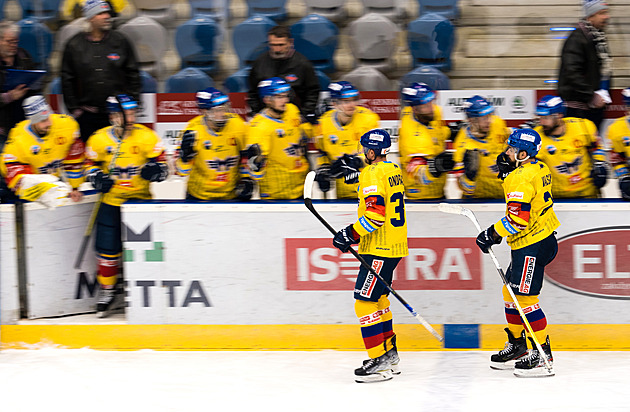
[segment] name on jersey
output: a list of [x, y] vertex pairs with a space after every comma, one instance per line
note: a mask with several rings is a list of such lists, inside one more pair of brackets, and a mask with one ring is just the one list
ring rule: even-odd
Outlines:
[[398, 174], [397, 175], [391, 176], [388, 179], [390, 187], [393, 187], [399, 185], [403, 185], [402, 175]]
[[551, 184], [551, 174], [548, 174], [542, 177], [542, 183], [543, 187], [547, 186]]

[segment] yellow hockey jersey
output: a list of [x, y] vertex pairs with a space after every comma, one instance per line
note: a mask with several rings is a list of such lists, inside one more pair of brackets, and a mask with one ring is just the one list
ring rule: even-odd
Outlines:
[[434, 158], [446, 149], [446, 141], [450, 136], [450, 129], [442, 122], [441, 107], [434, 105], [434, 120], [427, 126], [417, 121], [413, 115], [412, 108], [408, 106], [404, 108], [401, 117], [399, 132], [399, 151], [406, 194], [409, 199], [438, 199], [444, 197], [444, 187], [447, 177], [446, 172], [436, 178], [428, 172], [427, 159]]
[[196, 135], [194, 146], [196, 156], [189, 162], [183, 162], [180, 157], [176, 161], [176, 173], [182, 176], [189, 175], [187, 190], [194, 197], [205, 200], [216, 199], [235, 199], [234, 189], [240, 177], [240, 151], [245, 149], [245, 142], [247, 134], [247, 125], [237, 114], [229, 113], [225, 126], [217, 133], [206, 126], [203, 116], [198, 116], [190, 121], [184, 129], [193, 131]]
[[[368, 131], [379, 127], [379, 123], [380, 117], [365, 107], [357, 106], [355, 111], [349, 123], [342, 126], [337, 119], [337, 111], [333, 109], [328, 111], [320, 117], [319, 123], [315, 128], [316, 141], [316, 146], [320, 153], [318, 160], [318, 166], [328, 163], [332, 165], [334, 162], [345, 154], [354, 155], [359, 155], [363, 160], [363, 153], [359, 151], [359, 142], [362, 135]], [[358, 184], [345, 184], [343, 177], [336, 180], [336, 190], [338, 199], [344, 199], [357, 198], [357, 190]]]
[[360, 235], [359, 254], [369, 254], [384, 257], [403, 257], [408, 255], [407, 234], [407, 227], [404, 196], [404, 185], [400, 167], [391, 161], [381, 161], [364, 168], [359, 177], [359, 194], [358, 221], [353, 224], [353, 228]]
[[560, 224], [553, 208], [553, 199], [551, 191], [553, 178], [549, 168], [539, 160], [534, 160], [519, 167], [510, 173], [505, 179], [503, 184], [506, 202], [506, 216], [494, 225], [496, 232], [502, 237], [507, 237], [507, 242], [513, 250], [519, 249], [541, 241], [553, 233], [558, 228]]
[[72, 117], [59, 114], [50, 114], [52, 124], [48, 134], [40, 138], [31, 127], [30, 121], [26, 120], [19, 123], [10, 131], [0, 162], [0, 171], [7, 180], [8, 187], [14, 189], [23, 174], [27, 173], [40, 174], [51, 174], [61, 178], [64, 174], [67, 181], [73, 188], [77, 188], [84, 180], [83, 170], [84, 164], [84, 146], [80, 139], [79, 125]]
[[614, 121], [608, 128], [607, 136], [611, 144], [610, 162], [615, 172], [617, 178], [627, 175], [630, 171], [628, 161], [630, 158], [630, 116], [624, 116]]
[[309, 169], [309, 165], [306, 156], [306, 140], [301, 128], [301, 116], [297, 107], [292, 104], [287, 104], [285, 112], [280, 120], [266, 115], [264, 110], [256, 115], [251, 121], [246, 145], [259, 144], [263, 156], [266, 158], [266, 164], [260, 172], [251, 172], [252, 177], [259, 182], [260, 195], [262, 199], [297, 199], [302, 196], [304, 180]]
[[[88, 140], [86, 148], [86, 156], [93, 164], [85, 171], [89, 174], [93, 168], [98, 167], [111, 177], [115, 182], [110, 191], [103, 196], [103, 202], [113, 206], [119, 206], [129, 199], [151, 199], [150, 182], [144, 179], [140, 175], [141, 170], [148, 160], [156, 158], [161, 162], [165, 162], [164, 146], [158, 135], [152, 130], [143, 125], [135, 124], [131, 133], [121, 141], [115, 134], [112, 126], [103, 128], [94, 133]], [[112, 165], [112, 159], [117, 155]]]
[[[462, 173], [458, 179], [458, 183], [463, 193], [463, 198], [503, 198], [503, 192], [501, 181], [497, 176], [499, 171], [496, 165], [496, 158], [501, 152], [505, 150], [505, 143], [510, 133], [503, 119], [495, 115], [492, 115], [491, 125], [487, 136], [483, 139], [478, 139], [471, 134], [468, 127], [460, 129], [456, 137], [455, 146], [455, 153], [453, 159], [456, 162], [455, 171]], [[480, 151], [480, 161], [478, 173], [474, 181], [469, 180], [463, 173], [463, 160], [466, 150], [476, 150]]]
[[592, 183], [591, 173], [593, 165], [593, 160], [605, 161], [606, 159], [595, 125], [590, 120], [570, 117], [563, 119], [566, 127], [565, 134], [556, 139], [545, 135], [541, 125], [535, 129], [541, 136], [541, 149], [536, 157], [548, 165], [553, 177], [553, 192], [554, 198], [596, 197], [600, 191]]

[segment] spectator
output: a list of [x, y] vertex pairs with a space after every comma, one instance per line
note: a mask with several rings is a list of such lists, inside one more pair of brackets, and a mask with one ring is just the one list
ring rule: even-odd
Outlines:
[[540, 125], [535, 128], [542, 140], [542, 147], [536, 156], [550, 168], [553, 179], [552, 192], [554, 198], [591, 198], [598, 197], [600, 188], [606, 183], [608, 167], [605, 155], [595, 125], [590, 120], [571, 117], [564, 117], [565, 108], [561, 98], [556, 96], [548, 95], [539, 100], [536, 107], [536, 113], [539, 117]]
[[565, 100], [567, 107], [566, 117], [572, 117], [589, 119], [599, 128], [603, 119], [606, 104], [611, 102], [609, 92], [611, 88], [612, 68], [612, 57], [604, 30], [610, 18], [609, 7], [603, 0], [585, 0], [583, 8], [584, 17], [566, 40], [562, 48], [560, 69], [558, 77], [558, 94]]
[[135, 54], [131, 44], [123, 34], [112, 30], [110, 7], [106, 2], [99, 0], [87, 0], [83, 6], [83, 13], [89, 23], [89, 31], [77, 34], [68, 41], [63, 52], [61, 74], [63, 98], [67, 109], [78, 122], [81, 130], [81, 137], [84, 142], [97, 130], [110, 125], [106, 105], [106, 98], [113, 94], [129, 94], [137, 101], [139, 97], [141, 82]]
[[305, 56], [294, 50], [290, 30], [283, 26], [275, 26], [268, 31], [268, 43], [269, 51], [259, 56], [253, 64], [249, 76], [248, 104], [254, 114], [266, 107], [262, 101], [263, 96], [258, 94], [258, 84], [262, 81], [274, 77], [280, 77], [291, 85], [290, 102], [298, 107], [301, 114], [305, 120], [312, 124], [317, 124], [316, 108], [319, 96], [320, 86], [312, 64]]
[[247, 142], [248, 147], [245, 156], [247, 160], [249, 174], [259, 182], [260, 195], [262, 199], [298, 199], [302, 197], [304, 180], [309, 169], [309, 165], [306, 155], [306, 139], [300, 124], [300, 116], [298, 108], [289, 102], [290, 85], [281, 78], [275, 77], [259, 83], [258, 91], [266, 107], [251, 120]]
[[359, 138], [368, 131], [379, 127], [379, 117], [369, 109], [358, 105], [360, 97], [359, 92], [351, 83], [344, 81], [329, 84], [330, 95], [333, 108], [325, 113], [321, 118], [319, 125], [315, 127], [316, 145], [320, 152], [318, 173], [316, 179], [322, 192], [327, 192], [330, 188], [330, 178], [336, 179], [336, 198], [341, 199], [356, 199], [359, 173], [363, 166], [362, 155], [359, 151]]
[[625, 110], [625, 115], [614, 122], [608, 129], [608, 138], [611, 144], [610, 161], [616, 176], [618, 178], [621, 195], [624, 200], [630, 200], [630, 141], [630, 88], [627, 88], [622, 91], [622, 97]]
[[497, 156], [503, 151], [505, 142], [510, 134], [504, 120], [493, 114], [494, 108], [489, 102], [480, 96], [476, 95], [466, 100], [465, 105], [465, 111], [469, 126], [460, 128], [455, 141], [456, 150], [454, 156], [457, 171], [461, 174], [458, 180], [459, 185], [463, 192], [463, 198], [503, 198], [503, 190], [501, 182], [497, 175], [498, 171], [496, 163]]
[[407, 106], [402, 110], [399, 134], [399, 149], [406, 196], [410, 199], [444, 199], [444, 188], [446, 181], [446, 172], [451, 171], [454, 166], [452, 153], [446, 151], [446, 139], [450, 137], [450, 129], [443, 122], [440, 107], [434, 103], [436, 94], [429, 86], [423, 83], [414, 83], [402, 90], [402, 97]]
[[245, 142], [247, 135], [247, 125], [240, 116], [230, 111], [228, 96], [215, 88], [211, 87], [200, 91], [196, 94], [197, 104], [202, 114], [189, 121], [182, 134], [182, 140], [176, 167], [177, 174], [183, 176], [189, 175], [186, 199], [193, 200], [231, 199], [249, 200], [253, 192], [254, 184], [250, 178], [240, 178], [239, 168], [241, 163], [240, 152], [245, 149]]

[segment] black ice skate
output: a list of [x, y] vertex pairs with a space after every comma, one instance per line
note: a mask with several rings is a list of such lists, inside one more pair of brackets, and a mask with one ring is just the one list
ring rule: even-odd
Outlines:
[[122, 290], [118, 289], [117, 287], [105, 288], [101, 286], [99, 294], [100, 294], [97, 304], [96, 310], [98, 318], [106, 318], [112, 311], [124, 308], [124, 302]]
[[556, 375], [553, 369], [553, 357], [551, 351], [549, 337], [547, 336], [545, 343], [542, 343], [541, 346], [552, 368], [548, 370], [545, 365], [544, 359], [540, 355], [531, 337], [529, 339], [533, 349], [529, 350], [529, 354], [515, 363], [514, 375], [518, 377], [547, 377]]
[[359, 383], [374, 382], [386, 381], [393, 378], [391, 361], [389, 355], [386, 353], [378, 357], [368, 360], [363, 363], [362, 367], [355, 369], [355, 381]]
[[524, 330], [519, 338], [514, 337], [509, 328], [504, 328], [508, 336], [508, 342], [506, 342], [504, 349], [497, 353], [492, 355], [490, 367], [493, 369], [502, 370], [514, 368], [516, 361], [524, 357], [528, 353]]

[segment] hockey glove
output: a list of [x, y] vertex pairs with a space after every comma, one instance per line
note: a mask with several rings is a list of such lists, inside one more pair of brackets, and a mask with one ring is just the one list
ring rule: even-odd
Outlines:
[[625, 175], [619, 178], [619, 185], [621, 194], [624, 200], [630, 200], [630, 175]]
[[335, 161], [332, 166], [330, 172], [331, 176], [337, 178], [344, 176], [344, 183], [349, 184], [353, 184], [358, 183], [360, 173], [359, 169], [363, 167], [363, 161], [359, 158], [361, 157], [345, 154]]
[[260, 148], [259, 144], [252, 144], [246, 149], [241, 152], [241, 158], [246, 159], [247, 165], [252, 172], [259, 172], [265, 165], [265, 160]]
[[154, 160], [149, 160], [142, 168], [140, 174], [142, 178], [151, 182], [161, 182], [167, 179], [168, 173], [168, 167], [165, 163], [157, 162]]
[[495, 232], [494, 226], [490, 226], [485, 230], [479, 233], [476, 239], [477, 246], [480, 248], [483, 253], [489, 253], [489, 249], [495, 244], [499, 244], [502, 242], [502, 238]]
[[26, 174], [20, 179], [17, 194], [22, 200], [34, 201], [39, 202], [51, 210], [63, 203], [63, 199], [67, 197], [71, 190], [67, 184], [59, 180], [59, 178], [50, 174]]
[[114, 184], [114, 180], [112, 179], [100, 169], [96, 169], [88, 174], [87, 179], [89, 183], [91, 183], [95, 190], [103, 194], [108, 193]]
[[448, 172], [453, 170], [454, 166], [453, 156], [451, 152], [442, 152], [435, 157], [427, 160], [428, 169], [430, 174], [435, 178], [439, 177], [443, 173]]
[[504, 180], [509, 174], [509, 173], [515, 169], [515, 165], [511, 163], [508, 155], [504, 151], [497, 156], [496, 164], [499, 170], [498, 177], [499, 179]]
[[320, 189], [324, 193], [330, 190], [330, 164], [323, 164], [316, 172], [315, 181], [317, 181]]
[[189, 130], [184, 130], [182, 137], [180, 153], [180, 158], [183, 162], [188, 163], [194, 158], [196, 154], [194, 150], [194, 146], [196, 135], [195, 131]]
[[469, 180], [474, 181], [477, 175], [479, 167], [480, 159], [480, 152], [476, 150], [467, 150], [464, 154], [463, 160], [464, 166], [464, 172], [466, 176]]
[[339, 249], [342, 253], [346, 253], [350, 249], [353, 244], [358, 244], [360, 237], [351, 224], [345, 228], [341, 230], [334, 236], [333, 241], [333, 246]]
[[253, 195], [254, 189], [254, 181], [249, 178], [242, 178], [236, 185], [235, 192], [237, 200], [244, 201], [249, 201]]
[[593, 166], [591, 173], [591, 177], [593, 181], [594, 186], [599, 189], [603, 187], [606, 183], [607, 178], [608, 174], [608, 166], [606, 162], [602, 161], [596, 161]]

